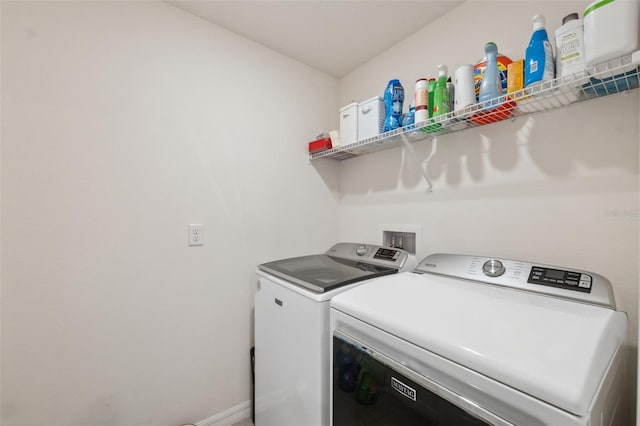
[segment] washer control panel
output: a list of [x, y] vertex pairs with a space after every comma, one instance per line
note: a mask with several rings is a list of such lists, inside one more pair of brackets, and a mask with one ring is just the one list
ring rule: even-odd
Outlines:
[[335, 244], [325, 254], [333, 257], [360, 262], [364, 262], [376, 265], [394, 268], [404, 271], [414, 270], [416, 263], [415, 257], [410, 256], [408, 252], [402, 249], [368, 244], [343, 242]]
[[568, 268], [516, 260], [490, 258], [479, 256], [452, 254], [433, 254], [423, 259], [418, 265], [414, 272], [421, 274], [432, 274], [461, 279], [466, 281], [505, 287], [539, 294], [609, 307], [615, 309], [615, 301], [611, 283], [604, 277], [596, 273]]
[[402, 252], [400, 250], [381, 247], [375, 252], [374, 257], [373, 255], [374, 259], [379, 259], [392, 261], [396, 261], [400, 256]]
[[532, 266], [527, 283], [545, 285], [569, 290], [585, 292], [590, 292], [592, 287], [592, 276], [588, 274], [572, 271], [555, 269], [538, 266]]

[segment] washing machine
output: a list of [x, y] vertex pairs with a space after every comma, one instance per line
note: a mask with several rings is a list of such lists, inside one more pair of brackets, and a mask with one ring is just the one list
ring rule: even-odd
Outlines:
[[330, 311], [331, 355], [331, 425], [336, 426], [367, 425], [468, 425], [573, 426], [630, 425], [625, 378], [625, 348], [628, 321], [625, 313], [617, 310], [610, 282], [601, 275], [577, 269], [520, 261], [451, 254], [434, 254], [422, 260], [414, 272], [379, 278], [332, 298]]
[[371, 279], [413, 269], [417, 264], [414, 257], [402, 249], [365, 244], [343, 242], [333, 246], [326, 253], [279, 260], [258, 265], [259, 286], [255, 298], [255, 423], [259, 426], [321, 426], [329, 424], [329, 347], [330, 343], [329, 324], [329, 305], [331, 298], [345, 290], [365, 283]]

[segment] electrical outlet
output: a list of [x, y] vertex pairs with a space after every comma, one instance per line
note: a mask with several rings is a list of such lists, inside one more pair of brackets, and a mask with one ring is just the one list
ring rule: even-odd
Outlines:
[[204, 244], [203, 237], [204, 237], [203, 230], [203, 224], [190, 224], [189, 227], [189, 237], [188, 235], [189, 246], [201, 246]]

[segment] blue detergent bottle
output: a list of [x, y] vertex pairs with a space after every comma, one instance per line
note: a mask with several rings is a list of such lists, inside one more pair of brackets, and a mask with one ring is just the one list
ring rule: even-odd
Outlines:
[[500, 99], [495, 99], [502, 95], [501, 75], [497, 63], [498, 49], [496, 44], [492, 42], [488, 42], [485, 46], [485, 51], [486, 65], [482, 77], [479, 94], [479, 102], [483, 108], [494, 108], [500, 105]]
[[548, 35], [545, 28], [545, 16], [538, 14], [533, 17], [533, 33], [525, 53], [525, 87], [538, 82], [552, 80], [554, 79], [555, 75], [552, 46], [549, 41]]
[[384, 93], [385, 115], [385, 119], [383, 127], [383, 133], [401, 127], [402, 113], [404, 98], [404, 91], [403, 87], [398, 79], [390, 80]]

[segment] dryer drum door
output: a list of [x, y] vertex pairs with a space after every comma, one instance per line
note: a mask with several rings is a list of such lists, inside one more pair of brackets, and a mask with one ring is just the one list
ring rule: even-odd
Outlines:
[[340, 331], [336, 331], [333, 337], [333, 377], [332, 402], [333, 426], [369, 425], [390, 424], [409, 426], [449, 425], [464, 426], [482, 426], [489, 425], [512, 426], [512, 424], [500, 418], [434, 382], [408, 369], [395, 361]]

